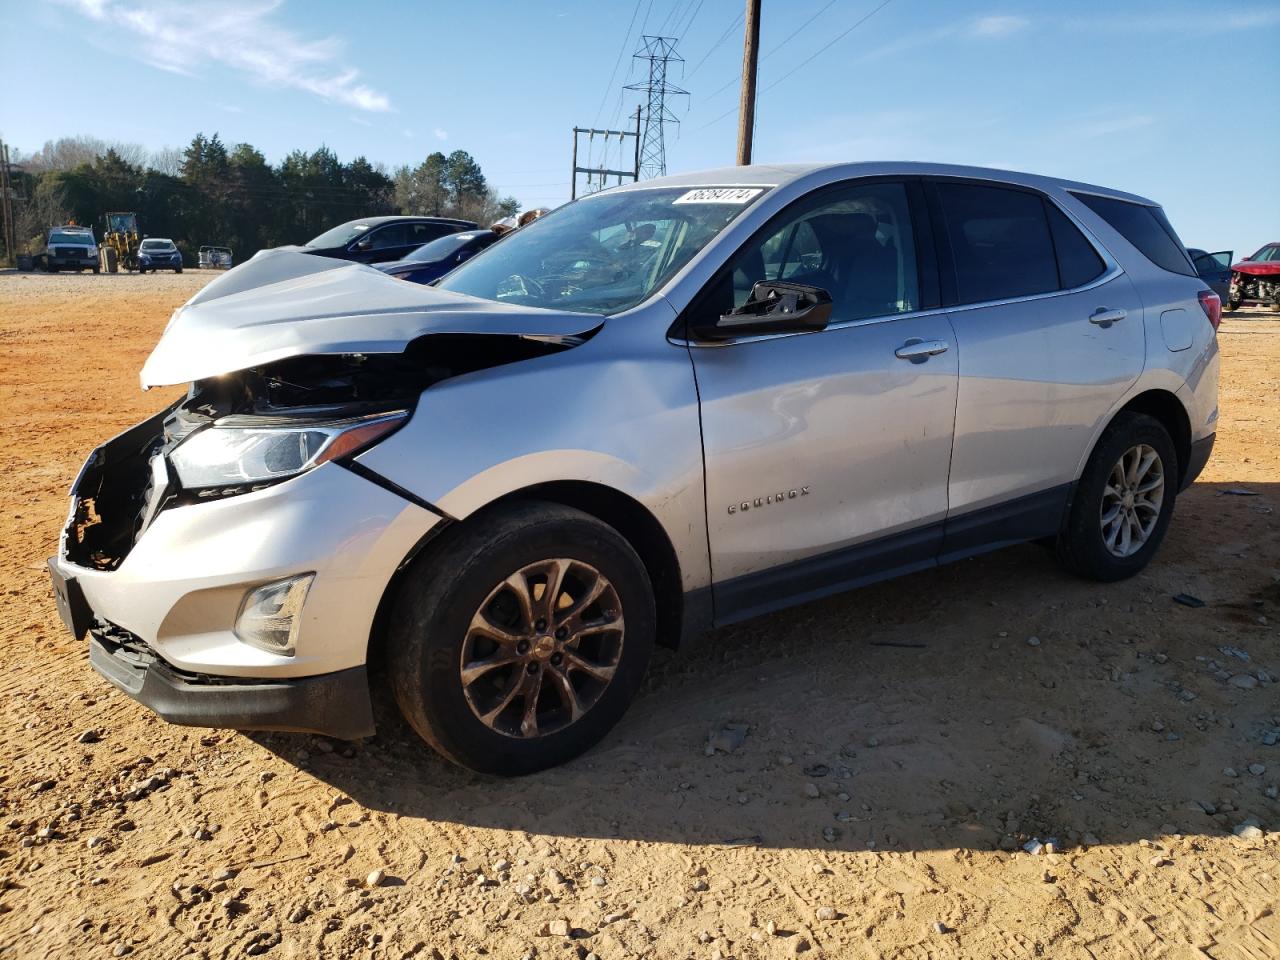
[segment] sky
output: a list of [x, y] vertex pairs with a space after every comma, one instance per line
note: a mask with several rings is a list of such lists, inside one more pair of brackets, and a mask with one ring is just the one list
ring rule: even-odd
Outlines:
[[[358, 0], [0, 0], [0, 62], [22, 82], [0, 94], [0, 137], [22, 152], [62, 136], [84, 134], [157, 148], [186, 145], [197, 131], [251, 143], [276, 162], [292, 149], [327, 145], [346, 161], [360, 154], [389, 166], [419, 163], [430, 151], [464, 149], [476, 157], [493, 186], [531, 206], [554, 206], [568, 199], [573, 126], [620, 126], [642, 96], [622, 88], [645, 77], [648, 68], [631, 56], [645, 35], [673, 37], [684, 63], [671, 63], [668, 80], [689, 92], [668, 102], [679, 124], [665, 127], [669, 173], [733, 163], [742, 50], [742, 0]], [[825, 160], [916, 160], [978, 164], [1059, 176], [1132, 191], [1161, 202], [1187, 245], [1243, 255], [1280, 236], [1280, 8], [1276, 0], [1042, 3], [988, 0], [763, 0], [755, 154], [757, 162]], [[619, 166], [619, 143], [583, 140], [581, 158]]]

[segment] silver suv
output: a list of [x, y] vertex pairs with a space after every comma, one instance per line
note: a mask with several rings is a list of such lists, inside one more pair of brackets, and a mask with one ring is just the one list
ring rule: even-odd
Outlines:
[[618, 721], [638, 688], [655, 644], [681, 646], [707, 628], [1022, 541], [1047, 540], [1070, 571], [1104, 582], [1131, 576], [1147, 565], [1167, 530], [1176, 498], [1207, 462], [1217, 421], [1219, 299], [1200, 281], [1160, 207], [1135, 195], [1044, 177], [942, 165], [874, 163], [732, 168], [623, 186], [572, 203], [504, 239], [429, 287], [400, 282], [364, 265], [271, 250], [211, 282], [176, 313], [142, 372], [143, 386], [190, 383], [186, 397], [93, 451], [74, 484], [70, 517], [51, 571], [62, 615], [78, 637], [88, 634], [92, 666], [123, 690], [176, 724], [314, 731], [346, 739], [373, 734], [372, 696], [389, 689], [409, 723], [444, 756], [477, 770], [516, 775], [561, 762], [592, 746]]

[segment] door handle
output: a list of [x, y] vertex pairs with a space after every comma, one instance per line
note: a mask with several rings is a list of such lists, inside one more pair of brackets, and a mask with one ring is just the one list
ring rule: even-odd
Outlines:
[[1127, 311], [1121, 308], [1116, 308], [1098, 307], [1089, 317], [1090, 322], [1099, 325], [1107, 325], [1127, 318]]
[[895, 357], [917, 363], [924, 362], [928, 357], [945, 353], [949, 348], [949, 344], [940, 340], [930, 340], [926, 341], [918, 338], [911, 338], [895, 351]]

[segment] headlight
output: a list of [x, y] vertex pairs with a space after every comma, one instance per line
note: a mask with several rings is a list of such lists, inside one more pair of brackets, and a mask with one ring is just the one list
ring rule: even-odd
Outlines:
[[[370, 445], [398, 428], [409, 416], [407, 410], [329, 421], [258, 417], [228, 417], [192, 434], [169, 455], [183, 488], [241, 487], [247, 484], [263, 484], [291, 477], [328, 461], [350, 455]], [[223, 494], [248, 492], [242, 489], [230, 489]]]

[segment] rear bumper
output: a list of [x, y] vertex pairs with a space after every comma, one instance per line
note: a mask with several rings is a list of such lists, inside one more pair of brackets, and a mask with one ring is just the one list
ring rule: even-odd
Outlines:
[[89, 642], [91, 667], [116, 687], [169, 722], [180, 725], [255, 730], [313, 732], [341, 739], [354, 739], [375, 733], [365, 666], [360, 666], [322, 675], [281, 680], [242, 680], [179, 671], [138, 644], [120, 645], [104, 633], [91, 633]]
[[1192, 443], [1187, 467], [1179, 490], [1184, 490], [1194, 482], [1203, 470], [1211, 455], [1216, 437], [1216, 432]]

